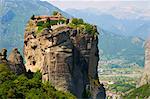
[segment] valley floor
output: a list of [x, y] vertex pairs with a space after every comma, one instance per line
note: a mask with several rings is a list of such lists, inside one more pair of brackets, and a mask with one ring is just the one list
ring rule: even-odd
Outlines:
[[99, 77], [100, 83], [103, 83], [106, 89], [107, 98], [110, 99], [117, 99], [124, 95], [126, 93], [130, 91], [135, 88], [139, 81], [142, 74], [142, 72], [143, 68], [139, 67], [125, 68], [109, 68], [105, 66], [101, 66], [101, 68], [99, 68]]

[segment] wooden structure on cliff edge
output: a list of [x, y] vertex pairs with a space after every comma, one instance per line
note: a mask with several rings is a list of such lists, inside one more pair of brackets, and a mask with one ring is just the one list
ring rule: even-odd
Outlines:
[[58, 12], [56, 15], [48, 16], [47, 15], [41, 16], [34, 16], [34, 20], [39, 21], [37, 22], [41, 21], [46, 22], [47, 20], [56, 21], [62, 20], [66, 21], [67, 19], [66, 18], [62, 16], [62, 14]]

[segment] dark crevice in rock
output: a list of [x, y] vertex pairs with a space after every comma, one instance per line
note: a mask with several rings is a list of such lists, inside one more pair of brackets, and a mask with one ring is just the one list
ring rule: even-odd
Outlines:
[[37, 45], [35, 45], [31, 47], [34, 51], [37, 47]]
[[29, 59], [33, 56], [29, 56], [28, 59]]
[[27, 47], [27, 42], [29, 41], [24, 41], [24, 43]]
[[37, 64], [36, 63], [36, 61], [32, 61], [33, 65]]

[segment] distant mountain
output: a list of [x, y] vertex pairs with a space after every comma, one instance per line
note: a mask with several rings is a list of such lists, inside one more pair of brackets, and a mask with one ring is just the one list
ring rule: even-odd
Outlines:
[[[79, 10], [73, 9], [67, 9], [66, 12], [74, 16], [75, 17], [80, 17], [86, 20], [91, 23], [96, 24], [102, 28], [106, 30], [108, 30], [114, 33], [116, 33], [120, 35], [129, 36], [136, 36], [141, 38], [146, 39], [147, 36], [150, 35], [150, 18], [145, 16], [139, 16], [141, 15], [136, 16], [138, 12], [136, 14], [134, 13], [130, 13], [127, 18], [127, 15], [123, 17], [123, 11], [121, 12], [120, 10], [117, 12], [116, 11], [113, 13], [118, 13], [116, 14], [118, 15], [114, 15], [111, 11], [113, 11], [114, 10], [110, 10], [106, 12], [96, 9], [92, 9], [88, 8], [90, 9], [83, 9]], [[120, 13], [120, 18], [119, 16]], [[127, 12], [126, 14], [128, 14]]]
[[[150, 21], [148, 24], [148, 22], [144, 24], [143, 23], [140, 27], [139, 25], [139, 29], [138, 27], [133, 33], [135, 33], [140, 37], [148, 38], [147, 37], [147, 36], [150, 37]], [[145, 34], [148, 33], [148, 35]]]
[[144, 66], [144, 40], [138, 37], [128, 37], [120, 35], [113, 33], [110, 32], [105, 30], [101, 30], [101, 34], [99, 38], [100, 38], [99, 44], [100, 52], [100, 56], [103, 56], [100, 58], [104, 58], [103, 57], [109, 60], [114, 59], [124, 60], [125, 61], [124, 64], [126, 61], [126, 64], [130, 63], [134, 63], [139, 65], [140, 66]]
[[147, 36], [150, 31], [149, 30], [150, 27], [149, 26], [150, 21], [143, 19], [136, 19], [128, 18], [130, 19], [125, 18], [123, 19], [118, 18], [113, 15], [105, 13], [95, 9], [81, 10], [71, 9], [66, 10], [66, 12], [67, 12], [75, 17], [79, 17], [82, 18], [88, 22], [93, 24], [97, 24], [99, 28], [100, 35], [99, 36], [100, 40], [99, 41], [99, 47], [100, 51], [101, 59], [112, 60], [116, 59], [117, 60], [121, 60], [126, 64], [134, 63], [139, 65], [140, 66], [144, 66], [144, 40]]
[[56, 7], [45, 1], [35, 0], [0, 0], [0, 49], [4, 47], [8, 49], [8, 50], [13, 48], [15, 47], [22, 48], [23, 46], [23, 41], [24, 35], [23, 37], [24, 31], [24, 29], [25, 25], [29, 19], [33, 14], [36, 15], [51, 15], [53, 11], [58, 11], [62, 13], [64, 15], [69, 17], [70, 16]]
[[[23, 39], [24, 29], [25, 25], [29, 19], [33, 14], [36, 15], [49, 15], [54, 11], [58, 10], [57, 11], [61, 12], [64, 16], [69, 17], [72, 15], [76, 17], [80, 17], [84, 19], [88, 22], [93, 24], [97, 24], [103, 31], [100, 36], [100, 48], [105, 56], [106, 57], [108, 56], [112, 58], [121, 58], [123, 59], [140, 61], [140, 63], [143, 63], [143, 52], [144, 48], [142, 47], [144, 42], [143, 40], [139, 38], [140, 37], [142, 38], [146, 38], [150, 30], [149, 25], [150, 21], [149, 20], [141, 19], [130, 19], [124, 18], [126, 19], [120, 19], [110, 14], [102, 12], [98, 10], [93, 9], [79, 10], [72, 9], [66, 10], [67, 13], [64, 12], [59, 9], [56, 7], [45, 1], [35, 0], [0, 0], [0, 49], [4, 47], [8, 49], [8, 51], [13, 48], [16, 47], [22, 49], [23, 45]], [[129, 37], [129, 36], [133, 36], [133, 37]], [[68, 12], [70, 15], [67, 14]], [[136, 37], [134, 36], [140, 36]]]

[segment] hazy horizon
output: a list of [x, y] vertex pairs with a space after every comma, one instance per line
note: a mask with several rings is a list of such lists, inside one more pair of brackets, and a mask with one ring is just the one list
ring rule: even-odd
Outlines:
[[[131, 18], [143, 17], [147, 19], [148, 18], [149, 20], [150, 14], [150, 1], [146, 0], [143, 1], [139, 0], [128, 1], [116, 0], [110, 0], [106, 1], [100, 0], [82, 0], [78, 1], [78, 0], [76, 1], [72, 0], [74, 1], [66, 0], [56, 0], [58, 1], [52, 0], [43, 0], [46, 1], [50, 2], [53, 5], [59, 8], [64, 11], [65, 11], [69, 9], [73, 9], [82, 10], [86, 9], [96, 11], [98, 12], [102, 12], [113, 15], [114, 16], [121, 18], [128, 18], [129, 16], [129, 18], [133, 17]], [[133, 15], [135, 16], [132, 16]]]

